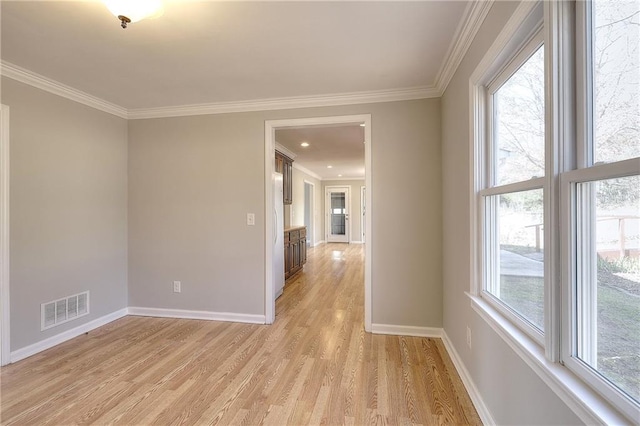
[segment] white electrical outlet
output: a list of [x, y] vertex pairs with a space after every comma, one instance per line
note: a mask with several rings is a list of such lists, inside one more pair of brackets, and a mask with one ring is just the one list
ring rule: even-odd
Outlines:
[[247, 213], [247, 225], [252, 226], [256, 225], [255, 224], [255, 214], [253, 213]]
[[173, 284], [173, 289], [174, 293], [181, 293], [181, 282], [179, 281], [174, 281]]
[[470, 327], [467, 326], [467, 344], [470, 349], [471, 349], [471, 344], [472, 346], [471, 339], [471, 331]]

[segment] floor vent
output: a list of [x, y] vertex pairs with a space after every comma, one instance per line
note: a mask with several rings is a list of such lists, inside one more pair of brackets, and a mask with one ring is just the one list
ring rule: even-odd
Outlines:
[[88, 314], [89, 312], [89, 291], [49, 302], [41, 304], [41, 331], [55, 326], [72, 320]]

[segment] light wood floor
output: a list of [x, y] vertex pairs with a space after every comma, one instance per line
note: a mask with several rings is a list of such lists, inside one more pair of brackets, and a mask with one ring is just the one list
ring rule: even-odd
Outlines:
[[35, 425], [51, 424], [60, 425], [83, 423], [140, 425], [145, 424], [268, 424], [277, 425], [330, 424], [480, 424], [480, 420], [440, 340], [367, 334], [363, 329], [363, 250], [361, 245], [329, 244], [310, 250], [305, 272], [288, 283], [276, 306], [276, 324], [268, 326], [192, 320], [127, 317], [20, 362], [1, 368], [1, 423], [6, 424]]

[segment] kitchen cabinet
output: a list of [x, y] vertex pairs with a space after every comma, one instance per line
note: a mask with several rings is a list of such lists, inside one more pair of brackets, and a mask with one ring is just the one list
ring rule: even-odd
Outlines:
[[306, 246], [306, 227], [301, 226], [287, 228], [284, 232], [285, 270], [285, 280], [294, 275], [301, 270], [306, 262], [307, 257]]
[[275, 151], [275, 171], [283, 175], [283, 202], [286, 206], [292, 204], [292, 166], [293, 160], [278, 151]]

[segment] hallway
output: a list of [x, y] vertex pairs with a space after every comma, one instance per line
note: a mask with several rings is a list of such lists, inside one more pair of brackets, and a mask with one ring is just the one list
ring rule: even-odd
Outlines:
[[275, 325], [269, 326], [209, 321], [128, 316], [101, 328], [17, 363], [2, 368], [1, 424], [69, 424], [73, 423], [120, 424], [292, 424], [481, 424], [477, 414], [439, 339], [373, 335], [363, 332], [363, 245], [327, 244], [309, 250], [309, 258], [304, 270], [286, 284], [283, 296], [277, 300]]

